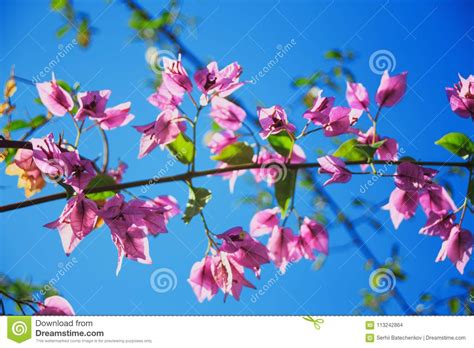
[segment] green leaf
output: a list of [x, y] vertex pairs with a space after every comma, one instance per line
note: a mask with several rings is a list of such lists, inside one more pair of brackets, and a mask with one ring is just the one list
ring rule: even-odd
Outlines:
[[[110, 176], [105, 174], [98, 174], [90, 181], [86, 188], [86, 189], [90, 189], [104, 186], [108, 186], [116, 184], [115, 180]], [[115, 191], [105, 191], [103, 192], [93, 193], [89, 193], [85, 196], [88, 198], [95, 201], [99, 201], [104, 200], [111, 197], [115, 195]]]
[[171, 143], [167, 145], [168, 149], [175, 158], [179, 161], [184, 164], [188, 164], [192, 163], [194, 155], [194, 147], [193, 143], [190, 138], [185, 135], [184, 133], [180, 133], [176, 139]]
[[311, 80], [307, 78], [298, 78], [293, 81], [295, 82], [293, 82], [296, 87], [302, 87], [310, 84], [311, 82]]
[[56, 32], [56, 34], [57, 38], [61, 38], [71, 29], [71, 25], [69, 23], [60, 27]]
[[341, 60], [343, 59], [343, 55], [341, 51], [337, 50], [330, 50], [326, 52], [325, 51], [324, 58], [328, 59], [332, 59]]
[[443, 137], [434, 143], [441, 146], [452, 153], [466, 160], [470, 155], [474, 154], [474, 144], [469, 138], [469, 137], [462, 133], [455, 132], [449, 133], [443, 136]]
[[5, 126], [4, 129], [6, 131], [14, 131], [22, 129], [27, 128], [30, 126], [29, 122], [19, 119], [21, 120], [14, 120]]
[[296, 171], [294, 170], [288, 170], [286, 176], [279, 180], [275, 184], [275, 197], [279, 206], [281, 210], [281, 215], [285, 216], [289, 207], [295, 188], [295, 182], [297, 178]]
[[68, 0], [51, 0], [50, 6], [53, 11], [60, 11], [64, 9], [68, 2]]
[[33, 128], [36, 128], [40, 126], [45, 122], [46, 118], [44, 115], [39, 115], [30, 120], [29, 126]]
[[367, 161], [372, 159], [377, 149], [382, 146], [385, 140], [380, 141], [370, 145], [358, 143], [356, 139], [349, 139], [339, 146], [339, 147], [333, 155], [337, 157], [343, 158], [349, 161]]
[[461, 307], [461, 304], [459, 298], [455, 297], [448, 300], [448, 307], [450, 311], [451, 314], [457, 314], [459, 311]]
[[471, 203], [472, 204], [474, 205], [474, 180], [473, 178], [470, 182], [469, 187], [468, 194], [467, 196]]
[[212, 197], [212, 193], [205, 188], [193, 187], [189, 186], [189, 196], [186, 208], [182, 219], [185, 223], [189, 223], [193, 217], [200, 213]]
[[253, 149], [246, 143], [242, 142], [238, 142], [229, 145], [222, 149], [220, 153], [216, 155], [211, 157], [211, 159], [224, 162], [228, 164], [235, 165], [243, 164], [252, 163], [252, 159], [254, 154]]
[[70, 86], [66, 81], [60, 80], [56, 80], [57, 85], [58, 85], [68, 92], [69, 93], [73, 92], [72, 91], [72, 88]]
[[427, 302], [432, 300], [432, 295], [428, 293], [425, 293], [421, 295], [420, 300], [424, 302]]
[[284, 131], [274, 135], [269, 135], [268, 140], [270, 144], [275, 150], [277, 152], [284, 157], [289, 157], [292, 152], [294, 144], [294, 138], [287, 133], [289, 132]]

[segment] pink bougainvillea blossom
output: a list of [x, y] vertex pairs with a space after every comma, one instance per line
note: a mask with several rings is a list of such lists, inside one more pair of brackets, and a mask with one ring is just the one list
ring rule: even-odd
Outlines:
[[77, 151], [72, 151], [70, 152], [65, 152], [61, 154], [62, 159], [65, 165], [65, 177], [64, 182], [72, 187], [77, 191], [80, 191], [86, 188], [89, 183], [96, 174], [96, 172], [93, 166], [92, 162], [86, 159], [81, 159]]
[[423, 191], [420, 195], [419, 200], [421, 206], [426, 215], [429, 216], [433, 213], [437, 215], [446, 215], [449, 211], [453, 211], [457, 209], [455, 204], [444, 187], [436, 184], [430, 184], [428, 189]]
[[37, 83], [36, 85], [42, 104], [47, 108], [49, 112], [55, 116], [64, 116], [68, 112], [69, 112], [73, 109], [74, 105], [73, 99], [69, 93], [57, 83], [53, 73], [52, 81]]
[[470, 118], [474, 121], [474, 76], [469, 74], [468, 78], [463, 78], [460, 74], [459, 76], [460, 81], [451, 88], [446, 87], [446, 92], [452, 111], [458, 115], [464, 118]]
[[280, 207], [276, 207], [271, 209], [265, 209], [256, 213], [253, 217], [250, 223], [250, 234], [254, 237], [258, 237], [272, 232], [274, 227], [279, 225], [279, 220], [278, 215], [280, 212]]
[[291, 228], [275, 226], [268, 241], [267, 246], [269, 253], [270, 258], [280, 270], [283, 274], [285, 271], [287, 266], [291, 261], [292, 250], [295, 246], [297, 240], [297, 236], [293, 234]]
[[160, 113], [154, 122], [143, 126], [135, 126], [134, 128], [141, 133], [143, 133], [140, 142], [139, 158], [143, 157], [149, 153], [159, 145], [163, 146], [173, 142], [180, 133], [185, 131], [186, 127], [185, 124], [180, 117], [177, 110], [171, 110], [167, 109]]
[[418, 203], [418, 198], [419, 196], [417, 191], [405, 191], [397, 187], [392, 192], [390, 196], [389, 201], [382, 209], [390, 211], [390, 216], [395, 229], [399, 229], [398, 228], [403, 220], [407, 220], [414, 216], [415, 214]]
[[46, 315], [63, 316], [74, 316], [75, 312], [72, 306], [67, 300], [60, 296], [54, 295], [56, 296], [51, 296], [45, 299], [44, 303], [39, 305], [40, 309], [35, 315], [41, 315], [48, 316]]
[[200, 99], [201, 105], [207, 105], [210, 95], [211, 101], [215, 95], [216, 96], [224, 97], [228, 96], [243, 85], [245, 83], [239, 81], [240, 76], [242, 73], [242, 69], [237, 62], [233, 62], [224, 68], [219, 70], [217, 62], [213, 61], [207, 65], [207, 67], [197, 71], [194, 76], [194, 79], [200, 91], [203, 93]]
[[444, 241], [435, 262], [443, 261], [447, 258], [455, 265], [457, 270], [462, 274], [464, 273], [464, 269], [472, 254], [473, 240], [471, 232], [465, 229], [463, 229], [457, 224], [452, 228], [448, 239]]
[[65, 164], [62, 157], [62, 153], [60, 148], [54, 141], [54, 137], [52, 133], [51, 133], [46, 136], [38, 139], [36, 138], [31, 139], [30, 141], [32, 145], [33, 155], [33, 159], [36, 165], [40, 170], [44, 174], [51, 178], [60, 178], [64, 175], [65, 171]]
[[58, 229], [64, 250], [67, 256], [72, 252], [82, 239], [86, 237], [94, 228], [96, 224], [98, 216], [98, 210], [95, 202], [87, 198], [81, 193], [68, 200], [61, 214], [58, 219], [45, 225], [45, 227], [52, 229]]
[[321, 125], [325, 124], [329, 122], [329, 114], [334, 105], [335, 97], [322, 97], [323, 90], [319, 90], [317, 95], [314, 101], [312, 108], [306, 111], [303, 116], [306, 119], [311, 121], [317, 125]]
[[392, 138], [384, 137], [377, 134], [374, 140], [374, 128], [372, 127], [365, 133], [360, 133], [357, 139], [359, 143], [370, 145], [375, 142], [384, 141], [384, 142], [381, 146], [377, 148], [375, 154], [378, 159], [386, 161], [393, 161], [398, 160], [398, 144], [396, 140]]
[[407, 72], [404, 72], [398, 75], [390, 76], [386, 70], [382, 76], [376, 95], [375, 99], [377, 103], [380, 107], [391, 107], [397, 104], [401, 100], [405, 93], [407, 84]]
[[442, 240], [446, 240], [448, 237], [452, 228], [454, 227], [455, 216], [454, 214], [442, 215], [441, 216], [433, 213], [431, 213], [428, 218], [425, 226], [420, 229], [420, 234], [431, 236], [439, 236]]
[[260, 133], [261, 137], [264, 139], [273, 134], [277, 134], [283, 131], [286, 131], [291, 134], [296, 130], [296, 127], [292, 124], [288, 122], [288, 118], [285, 111], [282, 107], [278, 105], [273, 106], [268, 108], [257, 107], [257, 112], [260, 124], [263, 130]]
[[121, 183], [123, 178], [123, 176], [128, 168], [128, 165], [124, 162], [120, 161], [116, 169], [112, 168], [108, 170], [108, 175], [112, 177], [116, 183]]
[[368, 110], [369, 102], [369, 95], [365, 87], [360, 83], [355, 83], [347, 81], [346, 90], [346, 99], [351, 108], [364, 110]]
[[87, 116], [93, 118], [102, 118], [106, 108], [106, 105], [111, 94], [111, 90], [101, 90], [99, 91], [95, 91], [81, 92], [77, 93], [77, 99], [79, 104], [79, 108], [74, 117], [78, 120], [84, 120]]
[[102, 116], [98, 118], [90, 118], [97, 122], [100, 127], [105, 130], [109, 130], [126, 125], [136, 117], [130, 113], [131, 104], [129, 101], [124, 103], [120, 104], [110, 108], [107, 108]]
[[158, 108], [162, 110], [169, 109], [174, 109], [181, 104], [184, 94], [184, 90], [175, 90], [174, 94], [170, 92], [165, 83], [162, 83], [159, 88], [157, 88], [156, 92], [151, 95], [147, 99], [149, 103]]
[[246, 115], [245, 111], [241, 107], [236, 104], [221, 97], [216, 96], [212, 98], [211, 103], [211, 110], [210, 115], [217, 124], [224, 129], [235, 131], [241, 127]]
[[149, 244], [146, 233], [139, 227], [133, 225], [125, 230], [123, 229], [114, 229], [111, 234], [112, 240], [116, 246], [118, 253], [118, 261], [116, 270], [116, 274], [119, 275], [124, 257], [144, 264], [151, 264], [152, 262], [149, 252]]
[[329, 155], [327, 156], [321, 157], [317, 160], [321, 167], [319, 170], [319, 173], [326, 174], [331, 174], [331, 178], [327, 180], [324, 184], [324, 186], [333, 183], [345, 183], [349, 181], [352, 177], [352, 173], [347, 169], [344, 161], [339, 158]]
[[192, 288], [199, 302], [202, 302], [206, 299], [210, 301], [218, 292], [219, 288], [214, 278], [211, 270], [211, 266], [213, 261], [211, 256], [206, 256], [200, 261], [195, 263], [192, 268], [188, 281]]
[[168, 90], [172, 95], [177, 96], [181, 95], [186, 92], [192, 92], [192, 84], [185, 69], [182, 64], [181, 59], [181, 55], [179, 55], [178, 59], [174, 60], [167, 57], [163, 57], [163, 62], [164, 70], [162, 74], [163, 82]]
[[217, 132], [212, 135], [207, 145], [210, 149], [212, 154], [216, 154], [221, 152], [225, 147], [234, 143], [237, 142], [237, 137], [232, 130], [223, 130], [223, 131]]

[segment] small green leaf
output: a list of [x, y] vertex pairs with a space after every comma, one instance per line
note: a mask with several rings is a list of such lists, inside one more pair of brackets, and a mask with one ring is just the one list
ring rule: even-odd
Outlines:
[[373, 158], [376, 151], [379, 147], [383, 145], [384, 141], [380, 141], [370, 145], [358, 143], [356, 139], [350, 139], [345, 142], [339, 146], [339, 147], [333, 155], [337, 157], [343, 158], [349, 161], [367, 161]]
[[13, 121], [6, 125], [4, 128], [5, 131], [14, 131], [22, 129], [27, 128], [30, 126], [28, 121], [23, 120], [13, 120]]
[[343, 55], [341, 51], [337, 50], [330, 50], [326, 52], [325, 51], [324, 58], [328, 59], [332, 59], [341, 60], [343, 59]]
[[267, 138], [270, 144], [278, 153], [284, 157], [289, 157], [292, 152], [294, 144], [294, 138], [287, 133], [289, 132], [284, 131], [277, 134], [271, 135]]
[[60, 11], [64, 9], [68, 2], [68, 0], [51, 0], [50, 6], [53, 11]]
[[217, 155], [211, 157], [213, 160], [220, 161], [233, 165], [252, 163], [254, 152], [252, 148], [246, 143], [242, 142], [237, 142], [227, 146]]
[[470, 155], [474, 154], [474, 143], [465, 134], [456, 132], [445, 134], [442, 138], [434, 143], [441, 146], [452, 153], [466, 160]]
[[200, 213], [212, 197], [212, 193], [205, 188], [193, 187], [189, 186], [189, 196], [186, 208], [182, 219], [185, 223], [189, 223], [193, 217]]
[[71, 25], [69, 23], [60, 27], [56, 32], [56, 34], [57, 38], [61, 38], [71, 29]]
[[296, 87], [302, 87], [311, 84], [311, 80], [307, 78], [298, 78], [293, 81], [295, 82], [293, 82]]
[[171, 143], [167, 145], [168, 149], [175, 158], [179, 161], [184, 164], [188, 164], [192, 163], [194, 155], [194, 146], [192, 141], [184, 133], [180, 133], [176, 139]]
[[40, 126], [45, 122], [46, 118], [44, 115], [39, 115], [30, 120], [29, 126], [33, 128], [36, 128]]
[[281, 210], [281, 215], [285, 216], [290, 204], [295, 188], [295, 182], [297, 178], [296, 171], [294, 170], [288, 170], [287, 175], [280, 180], [275, 183], [275, 197], [279, 206]]
[[56, 80], [57, 85], [58, 85], [68, 92], [69, 93], [73, 92], [72, 91], [72, 88], [70, 86], [66, 81], [60, 80]]
[[[108, 186], [116, 184], [115, 180], [111, 176], [104, 174], [98, 174], [90, 181], [86, 188], [87, 189], [97, 188], [104, 186]], [[104, 200], [111, 197], [115, 195], [115, 191], [105, 191], [103, 192], [93, 193], [89, 193], [85, 196], [88, 198], [95, 201], [99, 201]]]
[[428, 293], [425, 293], [420, 296], [420, 300], [424, 302], [427, 302], [432, 300], [432, 295]]
[[451, 314], [457, 314], [459, 311], [461, 307], [461, 304], [459, 298], [455, 297], [448, 300], [448, 306]]

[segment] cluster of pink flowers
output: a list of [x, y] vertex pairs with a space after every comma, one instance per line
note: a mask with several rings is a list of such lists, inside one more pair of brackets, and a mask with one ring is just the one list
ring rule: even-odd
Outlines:
[[[250, 223], [250, 233], [245, 232], [242, 227], [236, 227], [216, 236], [219, 242], [212, 242], [210, 250], [203, 259], [193, 265], [190, 276], [188, 280], [197, 298], [201, 302], [212, 299], [217, 293], [219, 289], [224, 293], [225, 298], [230, 295], [239, 300], [243, 287], [256, 288], [245, 278], [244, 271], [245, 267], [251, 270], [260, 278], [261, 266], [271, 261], [284, 273], [289, 263], [298, 261], [303, 258], [315, 260], [315, 251], [328, 255], [328, 234], [323, 226], [310, 218], [305, 217], [300, 224], [299, 235], [295, 235], [291, 228], [282, 226], [278, 216], [280, 212], [279, 208], [263, 210], [255, 214]], [[270, 234], [266, 246], [255, 238]]]
[[[323, 96], [323, 91], [318, 92], [311, 107], [301, 116], [307, 123], [299, 137], [295, 134], [297, 127], [292, 124], [283, 106], [257, 107], [257, 114], [261, 129], [258, 135], [271, 143], [279, 134], [291, 143], [290, 152], [273, 151], [270, 146], [242, 143], [238, 132], [244, 124], [247, 112], [227, 98], [245, 84], [240, 79], [242, 68], [235, 62], [220, 70], [214, 61], [194, 74], [194, 82], [200, 94], [199, 104], [192, 98], [193, 84], [179, 56], [176, 60], [165, 58], [163, 62], [162, 83], [147, 100], [161, 111], [152, 123], [133, 127], [141, 133], [139, 158], [146, 156], [158, 146], [162, 148], [172, 143], [187, 130], [187, 121], [196, 126], [183, 112], [181, 108], [185, 95], [194, 103], [198, 115], [202, 108], [210, 105], [210, 116], [218, 127], [206, 138], [209, 151], [218, 159], [217, 168], [229, 167], [231, 162], [220, 161], [224, 152], [232, 146], [246, 151], [244, 160], [261, 166], [249, 170], [257, 183], [265, 182], [271, 187], [284, 177], [287, 164], [300, 164], [306, 162], [306, 154], [296, 142], [312, 123], [327, 137], [351, 135], [356, 145], [374, 150], [362, 164], [362, 170], [366, 170], [373, 157], [386, 161], [398, 161], [398, 144], [395, 139], [382, 136], [375, 131], [381, 109], [398, 104], [405, 94], [407, 85], [407, 72], [392, 76], [384, 72], [375, 95], [376, 112], [371, 115], [369, 93], [361, 83], [347, 82], [346, 93], [347, 106], [335, 106], [335, 97]], [[32, 150], [23, 149], [17, 152], [14, 163], [28, 183], [28, 192], [34, 192], [44, 186], [44, 178], [69, 186], [73, 192], [58, 219], [44, 226], [59, 230], [64, 251], [69, 255], [86, 236], [104, 223], [109, 227], [112, 240], [118, 251], [117, 275], [121, 269], [123, 257], [145, 264], [151, 263], [148, 237], [167, 232], [168, 220], [180, 213], [177, 201], [170, 195], [144, 200], [136, 198], [126, 201], [122, 194], [116, 194], [107, 199], [93, 199], [87, 191], [92, 181], [100, 175], [106, 175], [116, 183], [120, 183], [127, 168], [126, 163], [120, 163], [117, 168], [99, 173], [94, 163], [81, 157], [78, 151], [54, 141], [53, 134], [43, 138], [31, 140]], [[221, 234], [214, 234], [206, 228], [209, 246], [203, 259], [193, 265], [188, 281], [199, 301], [210, 300], [221, 290], [226, 298], [230, 295], [239, 300], [243, 287], [256, 288], [245, 276], [245, 269], [251, 270], [259, 279], [262, 265], [272, 262], [284, 273], [290, 263], [305, 259], [314, 260], [316, 253], [328, 254], [328, 234], [323, 225], [308, 217], [298, 218], [298, 234], [285, 225], [290, 212], [282, 212], [278, 207], [257, 212], [251, 219], [249, 233], [241, 227], [234, 227]], [[461, 274], [472, 253], [472, 234], [455, 222], [458, 209], [444, 187], [433, 181], [437, 171], [403, 160], [394, 174], [395, 188], [383, 209], [388, 210], [396, 230], [403, 220], [413, 217], [419, 204], [427, 217], [427, 222], [419, 233], [442, 238], [442, 245], [436, 262], [449, 258]], [[130, 112], [130, 102], [106, 108], [111, 92], [107, 90], [81, 92], [71, 95], [53, 77], [52, 81], [36, 84], [42, 102], [52, 115], [62, 116], [69, 112], [76, 122], [84, 122], [88, 119], [105, 131], [128, 124], [134, 117]], [[447, 90], [452, 110], [461, 117], [474, 119], [474, 78], [470, 76]], [[320, 173], [331, 175], [324, 185], [349, 182], [354, 174], [340, 157], [327, 155], [317, 159]], [[69, 304], [60, 298], [49, 298], [39, 314], [74, 314]], [[230, 191], [234, 191], [235, 181], [247, 170], [237, 170], [219, 174], [230, 182]], [[365, 112], [374, 125], [364, 132], [356, 126]], [[267, 238], [266, 246], [258, 238]]]

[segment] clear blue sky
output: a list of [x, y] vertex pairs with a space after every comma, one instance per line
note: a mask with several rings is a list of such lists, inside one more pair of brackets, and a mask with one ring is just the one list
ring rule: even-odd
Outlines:
[[[308, 74], [328, 64], [322, 59], [323, 52], [333, 48], [350, 48], [359, 55], [351, 69], [370, 91], [372, 101], [380, 77], [371, 71], [368, 61], [373, 52], [383, 49], [391, 51], [396, 60], [395, 73], [407, 70], [409, 89], [402, 103], [386, 112], [377, 129], [380, 133], [397, 139], [408, 155], [425, 160], [454, 160], [449, 153], [434, 145], [435, 141], [449, 131], [461, 131], [473, 135], [472, 123], [452, 114], [443, 89], [456, 81], [458, 72], [464, 75], [474, 72], [473, 53], [474, 28], [468, 2], [437, 1], [337, 2], [303, 1], [197, 1], [183, 5], [183, 13], [197, 19], [197, 28], [193, 31], [183, 30], [181, 39], [203, 60], [216, 59], [221, 66], [236, 60], [244, 67], [243, 79], [249, 79], [261, 70], [276, 53], [278, 45], [284, 45], [294, 39], [296, 44], [281, 61], [256, 84], [244, 86], [237, 94], [252, 110], [258, 104], [269, 105], [280, 104], [286, 107], [291, 121], [301, 127], [304, 108], [299, 101], [300, 96], [290, 84], [292, 77]], [[359, 289], [368, 288], [369, 273], [363, 269], [365, 261], [354, 247], [331, 252], [331, 247], [343, 245], [349, 241], [346, 231], [339, 227], [330, 226], [330, 255], [321, 271], [312, 270], [310, 262], [303, 261], [294, 266], [254, 304], [252, 298], [256, 291], [244, 289], [240, 303], [231, 298], [224, 304], [222, 293], [210, 302], [199, 304], [186, 281], [193, 263], [201, 259], [206, 247], [205, 237], [199, 220], [185, 226], [178, 217], [169, 224], [170, 233], [150, 240], [153, 265], [147, 266], [126, 260], [119, 277], [115, 277], [116, 251], [106, 227], [95, 231], [72, 253], [78, 262], [56, 285], [79, 314], [294, 314], [298, 313], [349, 314], [360, 301]], [[126, 26], [129, 13], [118, 0], [108, 7], [105, 1], [75, 1], [76, 7], [90, 13], [96, 31], [89, 51], [75, 47], [55, 68], [56, 77], [71, 82], [79, 81], [85, 90], [112, 89], [111, 105], [130, 100], [136, 118], [132, 124], [138, 126], [152, 121], [158, 112], [145, 99], [153, 90], [146, 84], [150, 74], [145, 62], [143, 42], [130, 42], [134, 32]], [[57, 232], [42, 227], [60, 214], [65, 201], [51, 203], [1, 214], [0, 271], [14, 277], [46, 282], [55, 277], [59, 265], [67, 262]], [[0, 76], [4, 82], [13, 63], [18, 75], [30, 78], [39, 73], [58, 52], [58, 44], [67, 45], [73, 36], [55, 39], [55, 31], [63, 21], [59, 14], [49, 12], [48, 1], [20, 1], [0, 4], [1, 55]], [[417, 231], [424, 224], [425, 218], [420, 208], [416, 218], [402, 224], [395, 232], [386, 212], [375, 213], [386, 229], [375, 233], [368, 225], [360, 225], [359, 232], [381, 261], [389, 257], [392, 245], [398, 242], [409, 281], [396, 284], [411, 305], [422, 292], [429, 291], [442, 298], [457, 292], [447, 286], [448, 280], [459, 275], [449, 262], [434, 264], [440, 243], [439, 239], [420, 236]], [[256, 190], [250, 179], [240, 178], [234, 196], [229, 196], [227, 183], [219, 179], [201, 178], [195, 183], [213, 190], [214, 197], [206, 209], [211, 229], [217, 232], [242, 224], [246, 229], [254, 211], [253, 207], [238, 202]], [[163, 167], [167, 153], [156, 150], [144, 160], [137, 160], [139, 134], [129, 126], [110, 132], [113, 165], [119, 158], [130, 165], [125, 181], [151, 177]], [[360, 211], [347, 206], [367, 178], [354, 178], [351, 184], [327, 188], [346, 212], [357, 218]], [[154, 270], [163, 267], [173, 269], [179, 281], [174, 291], [163, 294], [155, 293], [150, 286], [150, 276]], [[37, 115], [42, 110], [33, 101], [37, 94], [33, 88], [21, 84], [16, 97], [17, 115]], [[1, 176], [1, 204], [22, 200], [22, 192], [16, 188], [16, 178]], [[362, 197], [377, 202], [385, 201], [394, 186], [392, 180], [380, 180]], [[178, 183], [154, 186], [146, 195], [172, 194], [184, 205], [187, 195], [186, 188]], [[303, 145], [310, 161], [316, 160], [316, 147], [334, 151], [336, 146], [318, 134], [305, 141]], [[82, 154], [92, 158], [101, 152], [100, 139], [92, 132], [80, 149]], [[71, 122], [64, 117], [39, 133], [64, 131], [67, 138], [75, 136]], [[272, 264], [263, 268], [261, 281], [249, 276], [257, 287], [262, 287], [275, 277], [276, 270]], [[299, 209], [307, 215], [315, 211], [304, 191], [298, 191]], [[451, 180], [455, 202], [459, 204], [463, 198], [465, 181]], [[212, 166], [206, 149], [200, 148], [198, 169]], [[153, 14], [160, 11], [163, 1], [142, 1]], [[386, 307], [387, 313], [400, 314], [400, 309], [395, 302]], [[51, 185], [39, 195], [61, 191]], [[464, 225], [472, 230], [474, 220], [468, 215]], [[176, 165], [168, 173], [184, 172], [184, 166]], [[346, 105], [342, 95], [337, 95], [337, 104]], [[365, 120], [359, 125], [366, 129], [370, 124]], [[465, 272], [474, 270], [472, 260]], [[199, 130], [203, 137], [206, 120]]]

